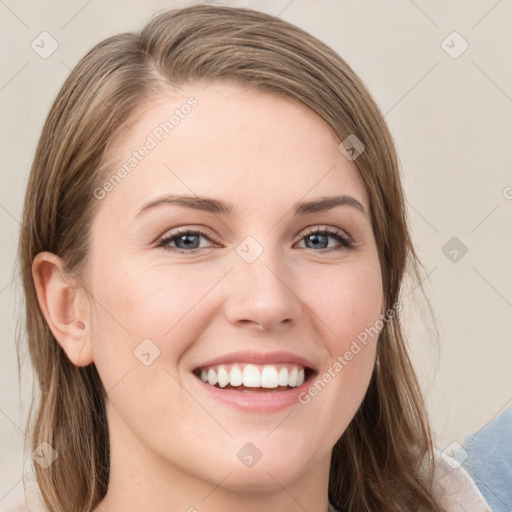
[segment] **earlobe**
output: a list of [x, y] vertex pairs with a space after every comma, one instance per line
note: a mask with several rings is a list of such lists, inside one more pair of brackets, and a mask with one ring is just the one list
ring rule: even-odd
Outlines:
[[50, 252], [41, 252], [34, 259], [32, 266], [32, 274], [40, 307], [47, 323], [57, 341], [66, 353], [71, 362], [77, 366], [87, 366], [93, 362], [93, 353], [88, 326], [90, 322], [87, 317], [89, 311], [87, 298], [76, 280], [71, 277], [66, 273], [64, 264], [61, 258]]

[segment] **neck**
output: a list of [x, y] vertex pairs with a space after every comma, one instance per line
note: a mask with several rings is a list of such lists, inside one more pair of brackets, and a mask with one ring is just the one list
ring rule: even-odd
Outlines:
[[153, 512], [167, 512], [172, 509], [190, 512], [272, 512], [295, 512], [302, 509], [311, 512], [328, 512], [328, 487], [331, 451], [310, 468], [305, 468], [298, 478], [292, 481], [278, 478], [270, 472], [255, 466], [250, 469], [249, 481], [240, 482], [240, 468], [236, 465], [224, 471], [218, 471], [214, 480], [199, 477], [193, 466], [198, 461], [184, 461], [183, 465], [178, 466], [156, 454], [148, 447], [141, 444], [124, 426], [113, 410], [109, 415], [110, 429], [110, 470], [108, 493], [94, 512], [136, 512], [149, 509]]

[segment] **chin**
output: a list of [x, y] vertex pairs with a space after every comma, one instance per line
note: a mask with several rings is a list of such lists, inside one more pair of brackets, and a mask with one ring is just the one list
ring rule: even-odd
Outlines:
[[[254, 467], [249, 469], [236, 466], [226, 470], [225, 475], [232, 471], [222, 483], [222, 487], [232, 491], [248, 493], [253, 492], [257, 493], [277, 491], [297, 480], [304, 468], [295, 466], [294, 464], [271, 463], [259, 468]], [[213, 476], [213, 481], [218, 483], [221, 470], [219, 469]]]

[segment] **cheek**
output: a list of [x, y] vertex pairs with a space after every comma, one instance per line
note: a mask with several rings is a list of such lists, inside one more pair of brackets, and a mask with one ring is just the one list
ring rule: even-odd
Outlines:
[[316, 298], [317, 308], [325, 325], [329, 327], [329, 351], [333, 354], [347, 349], [351, 342], [368, 329], [375, 325], [381, 313], [383, 292], [382, 288], [380, 268], [377, 264], [359, 265], [340, 269], [323, 279], [324, 286], [319, 287], [324, 291]]
[[[321, 393], [323, 403], [340, 425], [344, 429], [364, 398], [372, 373], [375, 360], [376, 346], [381, 328], [382, 288], [380, 268], [378, 263], [348, 267], [335, 272], [330, 279], [324, 279], [325, 293], [317, 296], [316, 310], [321, 314], [325, 336], [323, 340], [327, 355], [316, 379], [317, 384], [310, 394], [313, 398]], [[305, 396], [304, 403], [309, 399]], [[326, 394], [322, 389], [328, 389]]]
[[96, 276], [96, 296], [103, 307], [98, 308], [102, 319], [108, 326], [116, 324], [125, 328], [125, 335], [128, 331], [132, 337], [158, 337], [163, 335], [198, 302], [208, 284], [209, 279], [201, 280], [201, 284], [193, 280], [193, 274], [178, 270], [170, 272], [168, 268], [161, 269], [152, 267], [149, 272], [143, 265], [116, 265], [111, 262], [105, 264]]
[[329, 279], [323, 278], [324, 289], [322, 294], [315, 293], [315, 311], [322, 320], [321, 328], [324, 335], [322, 340], [326, 354], [318, 374], [308, 389], [299, 396], [299, 400], [309, 418], [317, 424], [330, 425], [329, 435], [324, 440], [326, 447], [331, 447], [345, 430], [356, 413], [367, 392], [374, 366], [376, 349], [381, 326], [382, 289], [380, 268], [378, 262], [335, 269]]
[[208, 300], [207, 294], [224, 274], [223, 270], [204, 272], [199, 279], [196, 271], [187, 271], [179, 266], [171, 272], [168, 267], [154, 267], [147, 268], [140, 265], [116, 265], [105, 260], [102, 266], [97, 268], [92, 289], [95, 297], [93, 336], [95, 364], [105, 380], [114, 382], [125, 374], [128, 369], [140, 369], [142, 362], [136, 358], [139, 352], [151, 354], [145, 358], [156, 362], [150, 366], [156, 367], [169, 362], [175, 363], [193, 340], [200, 336], [202, 330], [206, 329], [206, 311]]

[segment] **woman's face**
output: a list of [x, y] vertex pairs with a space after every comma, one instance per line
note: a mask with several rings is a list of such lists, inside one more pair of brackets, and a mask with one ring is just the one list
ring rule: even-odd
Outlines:
[[[286, 485], [315, 467], [327, 477], [332, 447], [353, 418], [366, 392], [374, 366], [376, 338], [362, 344], [357, 338], [380, 318], [383, 293], [378, 255], [370, 220], [368, 198], [355, 165], [338, 150], [339, 141], [329, 126], [315, 113], [288, 98], [216, 81], [208, 86], [188, 86], [148, 105], [131, 125], [110, 155], [115, 163], [95, 193], [97, 209], [92, 227], [90, 260], [85, 279], [91, 298], [90, 336], [95, 363], [108, 394], [107, 401], [112, 454], [111, 471], [150, 472], [158, 467], [158, 475], [199, 478], [230, 489], [274, 489]], [[297, 205], [345, 196], [340, 204], [326, 208]], [[204, 378], [234, 379], [226, 388], [202, 382]], [[294, 379], [305, 366], [306, 383], [294, 387]], [[316, 391], [308, 392], [317, 381]]]

